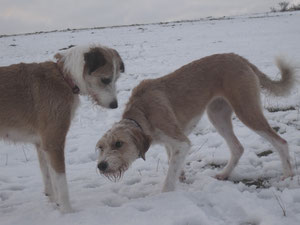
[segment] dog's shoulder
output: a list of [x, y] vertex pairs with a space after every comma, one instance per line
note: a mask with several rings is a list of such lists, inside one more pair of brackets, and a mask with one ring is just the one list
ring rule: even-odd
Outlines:
[[139, 85], [135, 87], [132, 91], [132, 96], [139, 97], [143, 96], [150, 95], [160, 90], [159, 85], [160, 87], [160, 83], [156, 81], [158, 80], [156, 79], [148, 79], [141, 81]]
[[73, 94], [71, 89], [68, 85], [64, 78], [62, 73], [55, 62], [49, 61], [45, 61], [47, 62], [24, 64], [19, 64], [19, 79], [24, 81], [23, 87], [31, 91], [32, 95], [37, 97], [38, 95], [42, 99], [56, 98], [57, 102], [63, 95], [64, 100], [65, 99], [73, 100]]
[[30, 69], [32, 73], [31, 74], [36, 77], [46, 78], [48, 79], [58, 77], [62, 77], [62, 74], [59, 69], [56, 63], [51, 61], [47, 61], [45, 62], [28, 64], [28, 68]]

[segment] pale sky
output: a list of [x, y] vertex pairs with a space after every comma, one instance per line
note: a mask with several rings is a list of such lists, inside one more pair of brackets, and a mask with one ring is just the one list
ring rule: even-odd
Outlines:
[[[87, 28], [117, 25], [125, 25], [143, 23], [162, 22], [186, 19], [198, 19], [209, 16], [217, 17], [224, 16], [239, 15], [252, 13], [269, 12], [271, 7], [277, 7], [279, 2], [285, 0], [78, 0], [0, 0], [0, 35], [44, 31], [57, 30], [69, 28]], [[286, 0], [287, 2], [300, 3], [300, 0]]]

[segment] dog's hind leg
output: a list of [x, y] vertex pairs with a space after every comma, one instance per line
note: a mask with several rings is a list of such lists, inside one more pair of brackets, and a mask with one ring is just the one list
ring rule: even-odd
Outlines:
[[289, 178], [287, 177], [291, 177], [294, 175], [293, 172], [290, 160], [289, 149], [288, 145], [286, 140], [282, 138], [270, 127], [264, 127], [264, 129], [260, 131], [256, 131], [258, 134], [270, 142], [272, 146], [276, 149], [279, 154], [281, 161], [283, 169], [283, 175], [282, 179]]
[[291, 167], [288, 144], [286, 140], [282, 138], [272, 129], [263, 115], [262, 112], [254, 112], [253, 109], [251, 113], [255, 115], [256, 117], [255, 121], [251, 120], [247, 115], [247, 114], [240, 111], [236, 112], [236, 113], [242, 122], [261, 136], [271, 143], [271, 144], [279, 154], [281, 161], [283, 169], [283, 175], [284, 173], [283, 179], [293, 176], [292, 165]]
[[52, 184], [49, 171], [49, 166], [50, 166], [46, 157], [46, 153], [41, 149], [41, 145], [39, 144], [34, 145], [36, 146], [39, 162], [40, 167], [43, 179], [44, 185], [44, 192], [46, 196], [48, 196], [51, 202], [55, 202], [54, 196], [55, 197], [52, 186]]
[[244, 150], [243, 147], [233, 132], [232, 121], [231, 122], [232, 111], [231, 107], [223, 98], [219, 98], [212, 101], [209, 105], [207, 109], [207, 113], [209, 118], [211, 122], [214, 126], [219, 134], [224, 138], [230, 150], [231, 154], [230, 159], [225, 167], [222, 172], [216, 175], [216, 178], [222, 180], [227, 179], [237, 164]]
[[242, 93], [238, 94], [232, 95], [229, 101], [238, 117], [244, 124], [271, 143], [274, 148], [278, 151], [281, 161], [284, 175], [283, 179], [294, 175], [293, 174], [292, 169], [290, 161], [289, 151], [287, 142], [282, 138], [271, 128], [263, 114], [260, 101], [259, 94], [259, 90], [255, 90], [253, 86], [245, 86]]

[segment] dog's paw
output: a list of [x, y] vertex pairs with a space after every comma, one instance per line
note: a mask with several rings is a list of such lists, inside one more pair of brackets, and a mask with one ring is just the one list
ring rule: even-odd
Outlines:
[[65, 214], [77, 212], [69, 205], [65, 205], [63, 206], [59, 205], [59, 209], [61, 213]]
[[183, 170], [182, 169], [180, 176], [179, 175], [179, 180], [181, 183], [185, 183], [186, 181], [185, 171]]
[[283, 181], [289, 178], [291, 179], [289, 180], [293, 180], [293, 176], [295, 175], [291, 174], [293, 175], [285, 175], [281, 177], [281, 181]]
[[281, 178], [281, 180], [284, 180], [288, 178], [291, 178], [292, 181], [294, 174], [292, 168], [291, 170], [291, 165], [289, 168], [284, 170], [283, 173], [284, 174]]
[[170, 192], [175, 190], [175, 184], [173, 184], [165, 183], [163, 187], [162, 192]]
[[215, 178], [219, 180], [227, 180], [228, 179], [228, 175], [224, 174], [220, 173], [222, 174], [219, 174], [215, 175]]
[[56, 202], [56, 200], [53, 193], [50, 193], [44, 192], [45, 196], [48, 198], [49, 202], [54, 203]]

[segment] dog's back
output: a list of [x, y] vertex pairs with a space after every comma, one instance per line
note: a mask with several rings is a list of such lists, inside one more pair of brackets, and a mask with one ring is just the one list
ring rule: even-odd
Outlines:
[[[244, 88], [243, 86], [247, 87], [251, 86], [259, 91], [258, 79], [249, 65], [248, 61], [241, 57], [232, 53], [227, 54], [217, 54], [205, 57], [185, 65], [171, 73], [160, 78], [142, 81], [133, 91], [131, 98], [135, 102], [140, 99], [139, 104], [146, 105], [143, 107], [151, 108], [150, 106], [158, 103], [163, 107], [170, 106], [175, 114], [179, 122], [184, 127], [191, 119], [201, 115], [210, 101], [219, 96], [229, 97], [237, 93], [232, 93]], [[128, 105], [133, 103], [129, 100]]]
[[172, 105], [173, 110], [179, 113], [177, 114], [183, 121], [186, 117], [191, 118], [201, 113], [205, 107], [212, 99], [220, 96], [229, 99], [233, 96], [236, 96], [248, 89], [255, 90], [258, 94], [260, 91], [260, 86], [265, 89], [276, 95], [282, 95], [288, 92], [292, 88], [294, 78], [292, 69], [280, 59], [278, 65], [283, 78], [279, 81], [273, 81], [245, 58], [233, 53], [217, 54], [205, 57], [185, 65], [171, 73], [160, 78], [142, 81], [133, 91], [131, 98], [144, 98], [142, 102], [159, 101], [162, 96], [168, 98], [168, 103]]

